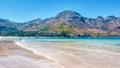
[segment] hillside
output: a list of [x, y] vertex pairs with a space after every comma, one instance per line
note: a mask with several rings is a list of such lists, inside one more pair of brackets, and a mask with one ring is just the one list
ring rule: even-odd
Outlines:
[[[120, 36], [120, 17], [110, 16], [109, 16], [105, 18], [104, 18], [100, 16], [99, 16], [96, 18], [89, 18], [85, 17], [74, 11], [67, 10], [62, 12], [61, 12], [54, 17], [48, 18], [43, 20], [38, 18], [39, 19], [32, 20], [28, 22], [22, 23], [18, 23], [7, 20], [1, 19], [0, 20], [1, 35], [11, 35], [16, 36], [14, 35], [21, 36], [41, 36], [58, 37], [107, 37], [116, 36]], [[8, 31], [10, 32], [7, 32]]]

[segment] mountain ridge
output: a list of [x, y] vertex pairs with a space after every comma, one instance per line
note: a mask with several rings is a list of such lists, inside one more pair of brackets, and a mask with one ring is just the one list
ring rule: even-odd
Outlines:
[[[59, 37], [65, 37], [63, 36], [68, 37], [98, 37], [115, 36], [120, 36], [120, 17], [118, 17], [112, 16], [112, 15], [105, 18], [101, 17], [103, 16], [99, 16], [96, 18], [91, 18], [85, 17], [74, 11], [68, 10], [64, 10], [66, 11], [61, 12], [54, 17], [43, 19], [44, 20], [37, 18], [39, 19], [36, 19], [23, 23], [12, 22], [8, 20], [7, 23], [12, 23], [13, 25], [11, 27], [16, 29], [19, 33], [20, 32], [22, 31], [22, 34], [26, 34], [27, 35], [22, 35], [25, 36], [46, 36], [57, 37], [61, 36]], [[5, 24], [4, 20], [1, 20], [0, 18], [0, 27], [2, 27], [1, 21], [4, 22], [4, 25], [7, 26], [9, 25]], [[4, 33], [3, 29], [1, 32], [3, 31], [3, 33]], [[18, 35], [20, 34], [15, 34]], [[5, 34], [1, 34], [3, 35]], [[28, 35], [27, 34], [28, 33]]]

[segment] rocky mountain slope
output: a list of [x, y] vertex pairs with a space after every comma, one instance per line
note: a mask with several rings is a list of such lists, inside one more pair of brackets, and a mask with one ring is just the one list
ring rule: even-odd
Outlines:
[[[6, 26], [5, 27], [15, 28], [13, 30], [15, 29], [19, 31], [22, 31], [23, 33], [23, 37], [26, 33], [26, 37], [27, 35], [32, 36], [47, 36], [56, 37], [60, 36], [65, 37], [97, 37], [114, 36], [120, 36], [120, 17], [110, 16], [109, 16], [105, 18], [104, 18], [100, 16], [99, 16], [96, 18], [89, 18], [82, 16], [78, 13], [74, 11], [67, 10], [62, 12], [61, 12], [57, 15], [54, 17], [48, 18], [43, 20], [41, 19], [36, 19], [28, 22], [22, 23], [18, 23], [12, 22], [8, 20], [6, 20], [0, 19], [0, 27]], [[3, 28], [2, 27], [2, 30], [3, 32]]]

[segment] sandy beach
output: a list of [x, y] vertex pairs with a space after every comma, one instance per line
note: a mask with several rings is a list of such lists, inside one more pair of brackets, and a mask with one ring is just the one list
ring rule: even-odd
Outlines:
[[46, 58], [42, 56], [35, 54], [31, 51], [21, 47], [17, 46], [14, 42], [8, 41], [4, 41], [0, 42], [0, 68], [63, 68], [58, 66], [60, 65], [56, 65], [53, 61]]
[[18, 42], [6, 41], [2, 41], [0, 44], [0, 68], [116, 68], [120, 67], [120, 57], [119, 59], [120, 53], [120, 49], [115, 47], [107, 47], [89, 46], [82, 46], [82, 44], [75, 42], [24, 42], [26, 41]]
[[120, 57], [119, 59], [120, 53], [119, 54], [120, 50], [120, 49], [115, 47], [107, 47], [91, 46], [84, 46], [81, 44], [77, 42], [27, 42], [23, 41], [22, 43], [17, 42], [18, 45], [21, 44], [20, 46], [24, 48], [26, 48], [33, 51], [35, 53], [43, 56], [47, 58], [56, 62], [56, 64], [57, 64], [63, 67], [64, 68], [118, 68], [120, 63]]

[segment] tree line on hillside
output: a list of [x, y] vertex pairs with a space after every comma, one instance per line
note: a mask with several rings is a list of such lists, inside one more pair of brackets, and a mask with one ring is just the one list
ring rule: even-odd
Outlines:
[[13, 36], [26, 37], [92, 37], [90, 35], [86, 33], [82, 35], [71, 36], [69, 32], [65, 31], [64, 30], [59, 33], [55, 32], [51, 32], [37, 31], [23, 31], [14, 30], [10, 31], [0, 31], [0, 36]]

